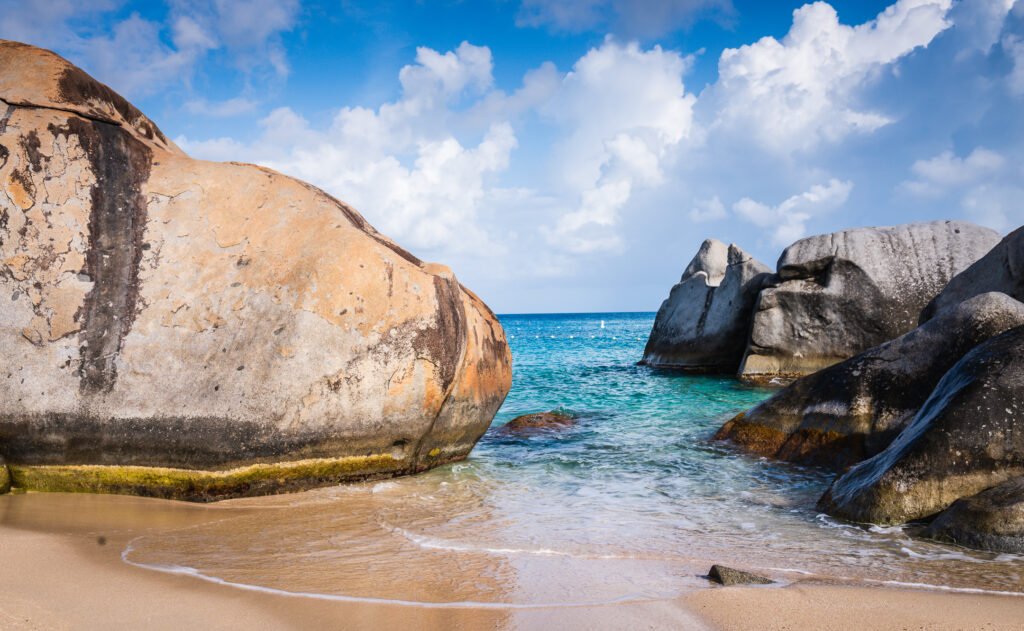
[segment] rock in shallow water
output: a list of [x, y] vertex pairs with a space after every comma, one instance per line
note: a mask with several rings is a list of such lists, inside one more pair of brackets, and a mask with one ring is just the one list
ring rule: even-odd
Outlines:
[[707, 239], [658, 311], [641, 363], [646, 365], [677, 368], [698, 372], [721, 372], [734, 373], [738, 368], [746, 346], [752, 308], [764, 279], [770, 275], [771, 269], [734, 245], [727, 246], [718, 240]]
[[884, 451], [854, 467], [835, 481], [819, 502], [819, 508], [833, 515], [854, 521], [884, 524], [895, 524], [936, 515], [958, 499], [973, 495], [1024, 473], [1024, 329], [1023, 325], [980, 344], [947, 372], [910, 423]]
[[577, 423], [577, 418], [570, 414], [555, 410], [557, 411], [528, 414], [517, 417], [502, 426], [502, 430], [508, 432], [519, 432], [535, 430], [552, 429], [560, 429], [573, 426]]
[[501, 326], [491, 311], [443, 266], [423, 263], [368, 225], [356, 211], [312, 186], [258, 166], [191, 160], [128, 102], [57, 55], [29, 46], [0, 40], [0, 264], [0, 368], [0, 449], [18, 486], [58, 490], [98, 490], [197, 499], [273, 492], [371, 476], [412, 472], [465, 456], [489, 425], [511, 384], [510, 355]]
[[786, 248], [779, 260], [776, 277], [761, 291], [754, 311], [749, 346], [739, 373], [743, 379], [765, 383], [776, 377], [794, 378], [814, 372], [906, 333], [917, 326], [920, 312], [952, 278], [988, 252], [1001, 239], [995, 231], [961, 221], [934, 221], [887, 227], [857, 228], [803, 239]]
[[946, 372], [977, 345], [1012, 328], [1024, 325], [1024, 304], [1002, 293], [989, 293], [977, 296], [943, 311], [937, 317], [911, 332], [850, 359], [799, 379], [764, 402], [729, 421], [716, 435], [716, 439], [728, 439], [755, 453], [798, 463], [821, 465], [839, 470], [880, 452], [887, 447], [911, 419]]
[[710, 579], [724, 586], [744, 584], [771, 584], [775, 582], [770, 579], [744, 571], [719, 565], [713, 565], [708, 575]]
[[955, 543], [963, 546], [999, 552], [1024, 554], [1024, 476], [1020, 476], [967, 498], [958, 500], [938, 516], [923, 532], [923, 536]]

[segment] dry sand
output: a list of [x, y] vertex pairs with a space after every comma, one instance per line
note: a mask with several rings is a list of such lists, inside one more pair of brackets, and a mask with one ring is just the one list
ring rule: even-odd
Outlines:
[[[569, 608], [505, 609], [430, 608], [389, 604], [342, 602], [253, 591], [217, 584], [191, 576], [171, 574], [133, 566], [121, 560], [121, 552], [133, 536], [203, 522], [228, 509], [133, 498], [127, 505], [124, 498], [64, 496], [41, 502], [11, 501], [0, 496], [0, 629], [272, 629], [853, 629], [1024, 629], [1024, 597], [956, 594], [874, 588], [795, 585], [785, 587], [707, 588], [676, 599]], [[140, 512], [137, 504], [148, 502], [153, 510]]]

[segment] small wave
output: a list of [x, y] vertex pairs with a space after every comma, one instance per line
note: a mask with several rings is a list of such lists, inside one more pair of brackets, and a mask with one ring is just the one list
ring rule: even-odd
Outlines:
[[267, 594], [342, 602], [440, 609], [528, 609], [563, 608], [578, 608], [618, 604], [628, 602], [652, 602], [665, 599], [642, 594], [629, 594], [618, 598], [605, 600], [535, 603], [506, 603], [475, 601], [432, 602], [319, 593], [291, 591], [232, 581], [205, 574], [196, 568], [176, 565], [156, 565], [137, 562], [126, 558], [133, 549], [131, 541], [121, 553], [122, 561], [134, 567], [171, 574], [188, 576], [216, 584]]
[[1024, 592], [1019, 592], [966, 587], [958, 587], [925, 583], [897, 581], [893, 580], [863, 579], [868, 582], [912, 588], [948, 592], [995, 595], [1024, 597]]
[[616, 560], [638, 560], [634, 557], [622, 555], [593, 555], [577, 554], [546, 548], [527, 549], [523, 548], [495, 548], [462, 544], [448, 540], [415, 534], [403, 528], [386, 524], [380, 524], [383, 528], [399, 535], [420, 547], [426, 549], [444, 550], [458, 552], [464, 552], [506, 555], [518, 555], [549, 556], [581, 559]]

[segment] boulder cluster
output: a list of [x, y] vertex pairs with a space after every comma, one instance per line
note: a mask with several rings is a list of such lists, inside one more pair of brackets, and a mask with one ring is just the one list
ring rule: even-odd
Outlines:
[[914, 329], [922, 313], [949, 282], [998, 244], [1001, 235], [989, 229], [961, 221], [934, 221], [887, 227], [851, 229], [802, 239], [783, 250], [775, 273], [735, 245], [727, 246], [713, 239], [706, 240], [660, 308], [640, 364], [699, 372], [735, 373], [743, 380], [756, 383], [782, 383], [821, 370]]
[[[745, 362], [762, 349], [802, 348], [804, 357], [840, 357], [857, 349], [836, 340], [883, 340], [844, 360], [797, 379], [766, 401], [728, 421], [716, 434], [752, 452], [797, 463], [823, 466], [840, 473], [817, 505], [823, 512], [855, 522], [880, 524], [925, 523], [922, 535], [966, 546], [1004, 552], [1024, 553], [1024, 227], [1012, 232], [971, 263], [966, 259], [988, 238], [981, 229], [951, 222], [876, 229], [890, 245], [910, 247], [896, 235], [946, 235], [946, 240], [917, 241], [902, 257], [892, 253], [890, 261], [903, 260], [905, 274], [900, 282], [879, 283], [877, 269], [890, 264], [877, 257], [863, 267], [843, 262], [842, 281], [804, 281], [805, 289], [785, 292], [786, 298], [764, 307], [764, 288], [755, 310], [751, 346]], [[791, 331], [793, 336], [765, 346], [758, 334], [758, 321], [764, 309], [773, 310], [774, 331]], [[846, 303], [850, 320], [825, 329], [808, 326], [812, 291], [819, 312], [841, 321]], [[959, 267], [963, 268], [929, 296], [938, 279]], [[923, 273], [925, 266], [941, 261], [944, 269], [932, 274]], [[920, 307], [913, 327], [908, 313], [914, 305]], [[863, 317], [871, 302], [877, 303], [871, 319]], [[776, 291], [792, 281], [764, 285]], [[922, 251], [928, 259], [922, 263], [911, 262]], [[835, 234], [812, 239], [838, 242]], [[946, 225], [957, 238], [939, 229]], [[949, 249], [942, 257], [939, 242]]]
[[511, 385], [510, 352], [499, 320], [445, 265], [425, 263], [374, 229], [354, 209], [308, 184], [256, 165], [206, 162], [190, 158], [129, 102], [58, 55], [31, 46], [0, 40], [0, 493], [10, 485], [27, 489], [118, 492], [199, 500], [300, 489], [354, 479], [410, 473], [465, 457], [488, 427]]

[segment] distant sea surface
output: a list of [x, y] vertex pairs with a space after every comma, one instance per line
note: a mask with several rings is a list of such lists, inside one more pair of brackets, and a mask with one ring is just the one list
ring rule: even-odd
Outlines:
[[[667, 598], [707, 585], [702, 576], [714, 562], [768, 574], [784, 582], [905, 586], [958, 591], [1024, 592], [1024, 559], [1018, 556], [986, 554], [914, 539], [899, 527], [882, 528], [843, 523], [819, 513], [814, 504], [831, 479], [829, 474], [738, 453], [710, 438], [731, 416], [770, 396], [770, 390], [748, 387], [728, 377], [689, 375], [637, 366], [654, 318], [653, 312], [500, 316], [513, 353], [513, 388], [489, 431], [467, 459], [416, 476], [323, 489], [295, 495], [230, 501], [220, 520], [134, 540], [122, 556], [127, 562], [262, 589], [357, 601], [396, 601], [413, 606], [537, 606]], [[497, 429], [516, 415], [560, 409], [580, 416], [578, 425], [561, 431], [512, 436]]]

